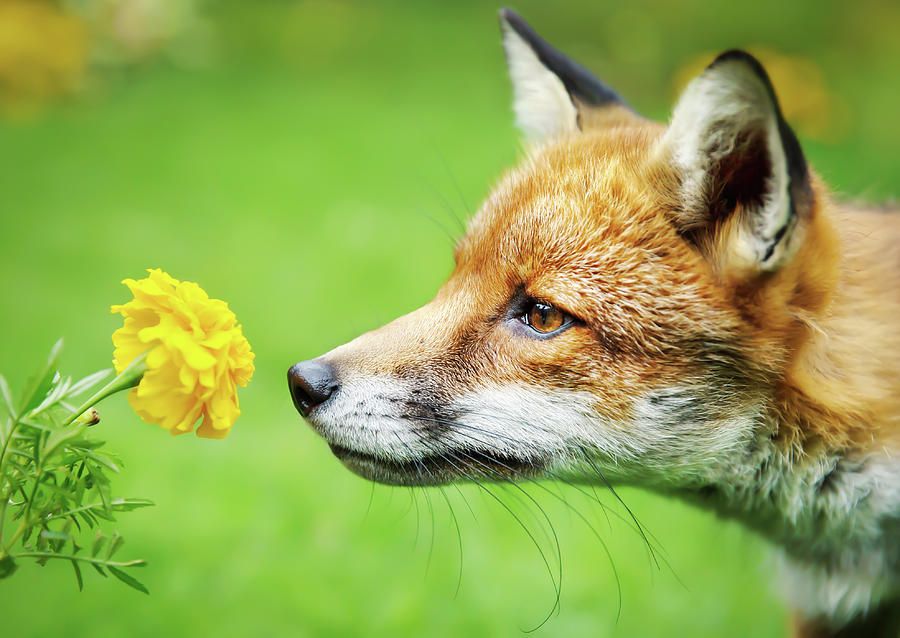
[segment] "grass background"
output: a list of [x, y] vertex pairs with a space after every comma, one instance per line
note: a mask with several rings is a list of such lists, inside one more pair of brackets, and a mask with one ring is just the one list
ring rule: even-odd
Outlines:
[[[451, 245], [440, 226], [454, 231], [519, 155], [493, 4], [469, 2], [366, 3], [208, 2], [203, 10], [216, 28], [216, 59], [202, 69], [187, 70], [160, 60], [104, 79], [92, 92], [25, 121], [0, 121], [0, 369], [18, 389], [58, 336], [66, 337], [63, 371], [80, 376], [110, 364], [110, 335], [118, 324], [107, 308], [128, 298], [119, 281], [154, 266], [201, 285], [234, 308], [257, 355], [255, 380], [241, 395], [243, 414], [225, 442], [173, 437], [138, 420], [121, 397], [104, 404], [98, 433], [127, 461], [117, 493], [154, 499], [159, 506], [123, 516], [118, 526], [128, 541], [122, 556], [147, 558], [148, 597], [90, 574], [80, 594], [67, 564], [23, 565], [14, 578], [0, 583], [0, 624], [2, 636], [246, 636], [514, 636], [539, 623], [554, 604], [554, 590], [540, 556], [525, 533], [498, 504], [472, 487], [444, 490], [459, 521], [459, 538], [442, 492], [374, 487], [344, 470], [291, 406], [283, 376], [290, 363], [316, 355], [427, 301], [452, 268]], [[889, 2], [752, 2], [543, 2], [524, 0], [514, 6], [555, 44], [596, 70], [645, 114], [664, 119], [674, 96], [670, 78], [697, 53], [758, 45], [809, 59], [820, 68], [845, 123], [820, 139], [804, 139], [810, 161], [838, 191], [879, 199], [897, 192], [900, 94], [895, 62], [900, 58], [900, 6]], [[763, 542], [732, 524], [637, 490], [621, 494], [665, 549], [671, 569], [654, 567], [636, 533], [614, 517], [609, 521], [578, 492], [550, 485], [595, 523], [614, 560], [617, 577], [599, 540], [558, 499], [539, 489], [529, 489], [554, 523], [564, 560], [561, 607], [536, 636], [778, 636], [789, 620], [773, 585]], [[517, 506], [517, 492], [496, 490], [522, 517], [547, 552], [553, 549], [534, 507]]]

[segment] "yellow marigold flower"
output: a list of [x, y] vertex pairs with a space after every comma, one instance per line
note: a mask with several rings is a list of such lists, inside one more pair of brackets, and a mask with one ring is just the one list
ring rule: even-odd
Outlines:
[[125, 324], [113, 334], [115, 371], [119, 374], [137, 357], [147, 351], [146, 370], [138, 386], [129, 393], [129, 402], [137, 414], [148, 423], [155, 423], [175, 434], [188, 433], [202, 416], [203, 420], [196, 432], [199, 437], [224, 438], [240, 413], [236, 386], [246, 386], [254, 372], [253, 355], [234, 314], [223, 301], [211, 298], [196, 283], [179, 281], [159, 269], [151, 269], [147, 278], [137, 281], [128, 278], [122, 282], [134, 293], [134, 299], [124, 304], [111, 306], [111, 312], [123, 314]]

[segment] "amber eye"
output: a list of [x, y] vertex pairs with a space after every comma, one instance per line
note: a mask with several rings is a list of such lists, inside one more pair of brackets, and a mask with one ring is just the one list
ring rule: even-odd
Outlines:
[[525, 317], [527, 324], [537, 331], [543, 333], [550, 333], [555, 331], [563, 325], [566, 319], [566, 315], [561, 311], [552, 306], [538, 302], [535, 302], [529, 307]]

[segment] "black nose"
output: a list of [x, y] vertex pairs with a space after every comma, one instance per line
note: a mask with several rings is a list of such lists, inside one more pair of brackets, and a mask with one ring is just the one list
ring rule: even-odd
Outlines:
[[312, 409], [326, 401], [339, 386], [333, 367], [324, 361], [315, 359], [298, 362], [290, 368], [287, 375], [288, 383], [294, 404], [302, 416], [307, 416]]

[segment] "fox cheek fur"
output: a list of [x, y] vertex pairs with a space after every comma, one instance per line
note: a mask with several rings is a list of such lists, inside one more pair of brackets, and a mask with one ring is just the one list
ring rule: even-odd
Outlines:
[[891, 216], [839, 205], [808, 167], [799, 143], [781, 113], [772, 84], [758, 60], [738, 50], [722, 54], [684, 90], [667, 127], [644, 119], [590, 72], [543, 41], [520, 17], [506, 9], [500, 13], [503, 44], [513, 85], [515, 115], [530, 148], [523, 164], [505, 177], [472, 220], [455, 250], [456, 269], [431, 303], [289, 372], [289, 385], [296, 407], [350, 469], [372, 480], [408, 485], [562, 476], [584, 480], [609, 479], [666, 491], [740, 520], [780, 546], [802, 636], [896, 631], [900, 575], [900, 431], [900, 361], [899, 226]]

